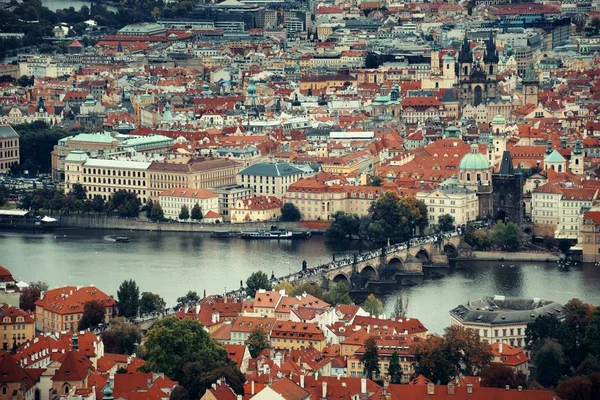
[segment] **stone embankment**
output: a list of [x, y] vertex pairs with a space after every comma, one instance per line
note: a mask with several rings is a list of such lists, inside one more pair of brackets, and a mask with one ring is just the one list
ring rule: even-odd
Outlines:
[[526, 261], [549, 262], [554, 262], [559, 260], [561, 256], [557, 253], [547, 252], [530, 252], [526, 251], [516, 252], [506, 252], [484, 251], [473, 251], [469, 257], [459, 257], [458, 260], [471, 261], [517, 261], [521, 262]]
[[160, 223], [143, 220], [90, 215], [62, 215], [54, 217], [59, 220], [60, 228], [110, 229], [119, 230], [150, 231], [181, 232], [204, 232], [209, 233], [216, 232], [243, 231], [266, 228], [269, 229], [271, 225], [275, 225], [279, 228], [288, 230], [301, 232], [310, 231], [314, 233], [324, 232], [325, 228], [321, 229], [305, 225], [301, 222], [283, 222], [277, 221], [261, 223], [223, 224], [186, 223], [174, 222], [162, 222]]

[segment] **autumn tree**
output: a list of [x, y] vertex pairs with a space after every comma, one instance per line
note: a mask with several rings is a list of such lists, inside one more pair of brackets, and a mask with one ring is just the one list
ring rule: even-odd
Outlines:
[[491, 363], [482, 369], [480, 376], [481, 376], [481, 386], [487, 387], [502, 388], [508, 386], [512, 388], [516, 388], [519, 386], [526, 387], [526, 377], [523, 373], [516, 374], [512, 368], [501, 363]]
[[20, 294], [19, 301], [19, 306], [22, 310], [34, 312], [36, 307], [35, 306], [35, 302], [40, 299], [41, 293], [48, 290], [48, 285], [44, 282], [38, 281], [36, 282], [31, 282], [27, 288], [22, 289]]
[[364, 353], [361, 355], [360, 360], [363, 364], [364, 367], [363, 370], [364, 375], [369, 379], [373, 379], [380, 375], [379, 360], [377, 345], [375, 336], [371, 336], [366, 339], [363, 346], [364, 348]]
[[178, 385], [171, 392], [170, 397], [169, 395], [169, 400], [189, 400], [189, 395], [186, 389], [182, 386]]
[[448, 351], [449, 359], [453, 361], [457, 371], [464, 375], [471, 376], [482, 370], [492, 359], [492, 355], [488, 344], [480, 340], [479, 334], [475, 330], [461, 327], [462, 326], [454, 325], [449, 327], [445, 328], [444, 338], [446, 342]]
[[252, 358], [256, 358], [262, 351], [270, 347], [270, 344], [267, 335], [260, 326], [256, 326], [252, 331], [248, 337], [245, 344], [247, 346]]
[[592, 393], [593, 384], [587, 377], [577, 376], [576, 377], [572, 377], [558, 383], [556, 388], [556, 392], [562, 399], [571, 400], [591, 400], [593, 392]]
[[388, 373], [390, 377], [391, 384], [400, 384], [402, 377], [402, 371], [400, 363], [399, 354], [394, 350], [391, 357], [388, 369]]
[[381, 314], [383, 307], [382, 302], [376, 298], [373, 294], [369, 294], [363, 306], [363, 309], [372, 316], [377, 316]]
[[448, 353], [445, 341], [442, 337], [436, 336], [432, 336], [420, 342], [415, 346], [415, 375], [423, 375], [435, 383], [446, 384], [457, 375], [454, 363], [447, 357]]
[[97, 301], [93, 300], [84, 303], [83, 313], [78, 325], [78, 330], [86, 330], [90, 328], [96, 328], [100, 324], [105, 322], [105, 317], [106, 309], [104, 305]]
[[287, 296], [294, 296], [295, 294], [295, 288], [293, 284], [292, 284], [288, 281], [283, 281], [283, 282], [276, 284], [273, 288], [273, 290], [279, 291], [283, 289], [285, 292]]

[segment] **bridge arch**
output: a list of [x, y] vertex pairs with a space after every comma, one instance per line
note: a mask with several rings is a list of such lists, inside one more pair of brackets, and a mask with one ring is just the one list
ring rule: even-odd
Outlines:
[[531, 236], [532, 234], [533, 236], [533, 230], [532, 228], [528, 226], [529, 227], [525, 227], [523, 231], [526, 234]]
[[449, 242], [444, 245], [443, 250], [447, 257], [450, 258], [454, 258], [458, 256], [458, 252], [456, 246], [453, 244]]
[[338, 273], [338, 274], [334, 276], [333, 281], [335, 283], [343, 282], [349, 285], [350, 285], [350, 279], [343, 273]]
[[430, 264], [431, 262], [431, 257], [429, 253], [425, 248], [421, 248], [415, 255], [415, 257], [419, 259], [423, 264]]
[[387, 267], [388, 269], [403, 270], [404, 268], [404, 261], [399, 256], [395, 256], [389, 260]]
[[360, 271], [360, 275], [364, 278], [368, 279], [369, 280], [377, 280], [378, 278], [378, 274], [376, 270], [373, 266], [369, 265], [365, 265]]

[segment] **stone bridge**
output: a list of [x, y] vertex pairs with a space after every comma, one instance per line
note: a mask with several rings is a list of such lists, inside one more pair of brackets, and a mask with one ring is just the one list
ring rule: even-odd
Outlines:
[[403, 246], [391, 246], [355, 256], [353, 260], [342, 260], [341, 265], [333, 267], [329, 264], [318, 268], [319, 272], [302, 276], [294, 275], [280, 278], [280, 280], [287, 280], [295, 284], [307, 281], [312, 281], [319, 284], [326, 280], [337, 282], [343, 281], [352, 284], [351, 278], [359, 276], [363, 281], [392, 281], [397, 275], [404, 276], [418, 276], [423, 274], [423, 265], [440, 266], [447, 266], [450, 258], [459, 257], [460, 236], [456, 235], [433, 242], [428, 242], [407, 248]]

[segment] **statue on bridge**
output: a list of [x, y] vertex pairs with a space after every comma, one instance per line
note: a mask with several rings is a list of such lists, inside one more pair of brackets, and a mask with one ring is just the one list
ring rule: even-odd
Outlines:
[[307, 271], [307, 264], [306, 260], [303, 260], [302, 265], [302, 271], [305, 272]]

